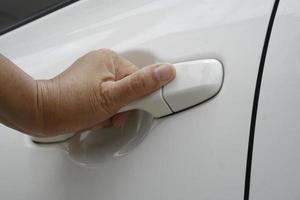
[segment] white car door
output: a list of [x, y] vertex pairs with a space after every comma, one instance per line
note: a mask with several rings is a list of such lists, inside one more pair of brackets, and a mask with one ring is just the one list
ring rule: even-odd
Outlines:
[[217, 59], [222, 62], [225, 71], [223, 86], [218, 95], [208, 101], [184, 111], [164, 118], [152, 120], [151, 116], [144, 113], [135, 115], [129, 124], [120, 129], [99, 130], [94, 133], [88, 133], [72, 138], [64, 143], [44, 145], [32, 143], [29, 137], [2, 125], [0, 127], [0, 153], [1, 161], [0, 198], [5, 199], [30, 199], [34, 200], [73, 199], [135, 200], [172, 199], [243, 199], [244, 189], [248, 142], [253, 100], [257, 75], [266, 34], [274, 2], [273, 0], [229, 0], [223, 1], [211, 0], [207, 1], [191, 0], [163, 0], [159, 1], [141, 0], [120, 1], [112, 0], [82, 0], [61, 9], [5, 34], [0, 37], [0, 52], [8, 57], [25, 71], [37, 79], [50, 78], [63, 71], [78, 57], [93, 49], [110, 48], [120, 53], [139, 66], [160, 62], [174, 63], [202, 59]]
[[264, 69], [257, 114], [257, 122], [254, 135], [253, 152], [250, 194], [250, 199], [261, 200], [266, 199], [279, 200], [284, 199], [295, 200], [300, 199], [300, 189], [299, 191], [300, 179], [299, 169], [300, 167], [300, 158], [299, 154], [300, 150], [300, 124], [299, 122], [300, 116], [300, 45], [299, 41], [300, 35], [300, 2], [297, 0], [280, 1], [274, 23]]

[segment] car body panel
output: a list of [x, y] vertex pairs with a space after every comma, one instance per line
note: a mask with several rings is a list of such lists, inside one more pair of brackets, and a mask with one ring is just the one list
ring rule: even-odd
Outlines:
[[257, 115], [256, 128], [254, 142], [250, 194], [250, 199], [260, 200], [267, 199], [279, 200], [280, 199], [300, 199], [300, 194], [299, 186], [300, 184], [300, 177], [299, 173], [300, 163], [299, 155], [300, 147], [300, 125], [299, 121], [300, 117], [300, 44], [299, 40], [300, 36], [300, 2], [296, 0], [280, 1], [271, 36], [265, 64]]
[[243, 195], [249, 131], [253, 98], [259, 63], [269, 19], [274, 1], [270, 0], [261, 1], [257, 0], [234, 0], [220, 1], [176, 0], [152, 1], [148, 0], [114, 1], [83, 0], [55, 12], [0, 37], [0, 51], [11, 59], [25, 71], [37, 79], [50, 78], [66, 69], [76, 58], [93, 49], [110, 48], [120, 53], [139, 66], [160, 62], [169, 62], [173, 63], [190, 60], [215, 58], [222, 62], [225, 71], [223, 87], [216, 97], [190, 109], [155, 121], [154, 125], [140, 144], [125, 156], [115, 157], [104, 149], [94, 152], [105, 156], [105, 159], [95, 159], [85, 163], [78, 162], [71, 157], [72, 152], [67, 153], [56, 145], [41, 147], [30, 143], [28, 137], [1, 125], [0, 154], [2, 161], [0, 169], [3, 176], [0, 180], [0, 195], [8, 199], [103, 199], [107, 200], [120, 199], [129, 200], [146, 199], [242, 199]]

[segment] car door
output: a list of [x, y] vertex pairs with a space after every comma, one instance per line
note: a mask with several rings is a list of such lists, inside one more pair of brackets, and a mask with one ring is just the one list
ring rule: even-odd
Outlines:
[[255, 132], [254, 136], [250, 194], [250, 199], [260, 200], [261, 199], [284, 199], [295, 200], [300, 198], [300, 193], [299, 189], [300, 179], [299, 171], [300, 165], [299, 157], [300, 145], [299, 147], [300, 138], [299, 134], [300, 130], [299, 120], [300, 116], [300, 55], [300, 45], [299, 41], [300, 35], [300, 2], [296, 0], [280, 1], [276, 17], [275, 18], [264, 69], [258, 106]]
[[91, 50], [102, 48], [111, 48], [126, 57], [140, 67], [157, 62], [166, 62], [175, 63], [184, 61], [208, 59], [217, 59], [223, 64], [224, 76], [222, 89], [215, 97], [201, 104], [171, 116], [155, 119], [143, 112], [135, 114], [131, 122], [120, 129], [97, 130], [93, 133], [88, 132], [62, 143], [45, 145], [33, 143], [29, 137], [2, 125], [0, 129], [0, 153], [2, 160], [1, 164], [0, 195], [2, 199], [103, 199], [108, 200], [123, 199], [131, 200], [146, 199], [243, 199], [249, 132], [255, 85], [265, 37], [274, 2], [273, 0], [228, 0], [224, 1], [172, 0], [153, 1], [145, 0], [116, 1], [112, 0], [82, 0], [68, 6], [5, 34], [0, 37], [0, 52], [7, 56], [26, 72], [37, 79], [51, 78], [65, 69], [80, 56]]

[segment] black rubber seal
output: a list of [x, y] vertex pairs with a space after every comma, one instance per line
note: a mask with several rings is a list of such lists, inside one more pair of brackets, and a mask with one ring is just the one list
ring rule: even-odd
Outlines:
[[253, 103], [251, 121], [250, 126], [250, 130], [248, 144], [248, 149], [246, 167], [245, 181], [244, 190], [244, 200], [249, 200], [250, 187], [251, 175], [252, 162], [253, 150], [255, 132], [256, 122], [257, 112], [259, 100], [260, 91], [263, 74], [264, 66], [271, 34], [274, 21], [279, 3], [280, 0], [275, 0], [269, 22], [266, 34], [262, 52], [259, 67], [258, 75], [257, 77], [255, 90]]
[[19, 21], [12, 25], [5, 28], [0, 31], [0, 35], [2, 35], [6, 33], [22, 26], [28, 23], [40, 18], [57, 10], [67, 6], [75, 2], [80, 1], [78, 0], [65, 0], [61, 2], [52, 6], [47, 7], [47, 8], [40, 11], [24, 19]]

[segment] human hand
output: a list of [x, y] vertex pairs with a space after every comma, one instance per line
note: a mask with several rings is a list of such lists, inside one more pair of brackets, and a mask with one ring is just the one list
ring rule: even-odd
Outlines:
[[32, 131], [33, 135], [41, 137], [46, 137], [73, 132], [80, 132], [84, 130], [112, 126], [120, 126], [125, 120], [128, 112], [115, 114], [120, 108], [136, 100], [153, 92], [172, 80], [175, 76], [175, 69], [169, 64], [157, 64], [151, 65], [139, 70], [135, 65], [111, 50], [101, 49], [102, 50], [93, 51], [80, 58], [65, 71], [54, 78], [50, 80], [42, 80], [36, 81], [37, 87], [37, 110], [35, 118], [37, 120]]

